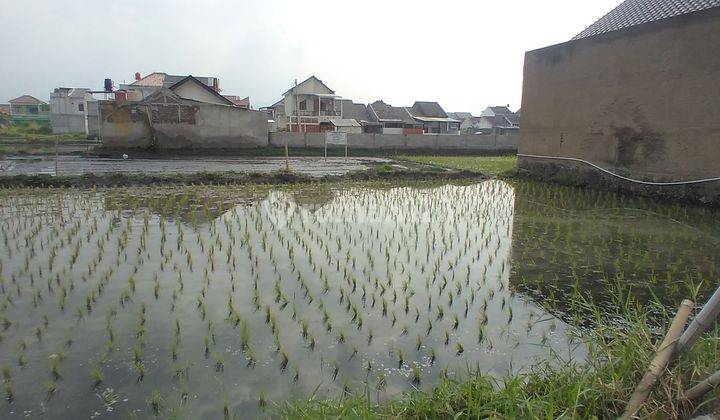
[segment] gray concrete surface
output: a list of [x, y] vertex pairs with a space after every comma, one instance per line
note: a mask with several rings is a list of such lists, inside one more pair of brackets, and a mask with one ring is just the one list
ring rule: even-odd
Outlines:
[[101, 118], [100, 132], [103, 145], [110, 148], [147, 148], [154, 144], [158, 150], [195, 149], [234, 149], [251, 148], [268, 145], [267, 114], [263, 112], [221, 105], [177, 99], [172, 103], [129, 103], [119, 104], [105, 100], [100, 104]]
[[[285, 160], [281, 157], [204, 157], [151, 159], [93, 158], [65, 155], [59, 157], [59, 174], [64, 175], [76, 175], [88, 173], [98, 174], [115, 172], [132, 173], [183, 173], [233, 171], [270, 172], [285, 168]], [[351, 171], [367, 169], [372, 164], [391, 162], [389, 159], [369, 157], [351, 157], [347, 159], [340, 157], [328, 157], [327, 162], [321, 157], [296, 157], [290, 159], [290, 169], [311, 176], [340, 175]], [[30, 175], [55, 173], [55, 156], [43, 156], [41, 157], [16, 157], [0, 159], [0, 175]]]
[[[371, 134], [367, 133], [359, 134], [351, 133], [347, 135], [348, 148], [353, 149], [388, 150], [401, 150], [405, 149], [414, 150], [464, 150], [487, 151], [516, 151], [518, 134], [497, 134], [477, 135], [473, 134], [451, 135], [446, 134], [436, 135]], [[326, 135], [322, 133], [308, 133], [274, 132], [269, 134], [269, 144], [273, 146], [282, 146], [287, 143], [289, 147], [310, 148], [320, 149], [324, 148]], [[334, 149], [342, 146], [330, 146]]]
[[[720, 176], [720, 112], [720, 16], [720, 7], [678, 16], [528, 52], [525, 57], [519, 154], [532, 156], [519, 156], [519, 169], [538, 176], [571, 179], [625, 189], [635, 186], [601, 176], [597, 170], [587, 165], [572, 165], [538, 157], [549, 156], [579, 158], [630, 178], [664, 182], [695, 180]], [[720, 201], [720, 183], [708, 183], [673, 189], [673, 197], [698, 197], [700, 201]], [[663, 187], [656, 190], [664, 194], [668, 189]]]

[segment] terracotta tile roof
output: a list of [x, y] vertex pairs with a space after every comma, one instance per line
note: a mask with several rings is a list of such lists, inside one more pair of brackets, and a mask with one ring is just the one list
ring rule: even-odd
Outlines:
[[720, 6], [720, 0], [626, 0], [573, 38], [574, 40], [614, 31], [671, 17], [703, 10]]
[[33, 105], [38, 104], [45, 104], [47, 103], [34, 97], [30, 95], [23, 95], [19, 97], [11, 100], [10, 99], [9, 103], [14, 104], [29, 104]]
[[249, 96], [244, 98], [239, 97], [241, 96], [233, 95], [221, 95], [223, 96], [227, 99], [231, 101], [235, 106], [244, 107], [249, 107], [250, 105], [250, 100]]

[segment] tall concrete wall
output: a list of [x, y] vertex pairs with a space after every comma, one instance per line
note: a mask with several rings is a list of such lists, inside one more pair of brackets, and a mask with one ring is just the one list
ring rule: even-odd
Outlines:
[[104, 102], [100, 104], [101, 114], [100, 132], [103, 145], [112, 148], [146, 148], [154, 145], [159, 149], [190, 149], [195, 148], [228, 149], [268, 146], [267, 127], [267, 113], [228, 106], [200, 103], [188, 104], [159, 104], [141, 105], [129, 103], [119, 106], [113, 102]]
[[[468, 134], [456, 135], [421, 135], [350, 133], [347, 134], [348, 148], [354, 149], [381, 150], [465, 150], [488, 151], [517, 151], [517, 135], [499, 135], [495, 134], [481, 135]], [[325, 133], [306, 133], [276, 132], [269, 135], [269, 142], [271, 146], [281, 147], [287, 143], [289, 147], [300, 148], [324, 148], [325, 140]], [[341, 146], [329, 146], [335, 148]]]
[[86, 116], [83, 114], [60, 114], [50, 113], [50, 121], [53, 134], [80, 133], [87, 133], [86, 120]]
[[[720, 52], [720, 7], [562, 44], [526, 53], [525, 61], [519, 153], [579, 158], [631, 177], [660, 181], [687, 180], [720, 176]], [[520, 168], [539, 175], [560, 171], [588, 178], [601, 178], [599, 173], [587, 165], [525, 157], [519, 159]], [[715, 183], [715, 191], [720, 194], [720, 183]]]

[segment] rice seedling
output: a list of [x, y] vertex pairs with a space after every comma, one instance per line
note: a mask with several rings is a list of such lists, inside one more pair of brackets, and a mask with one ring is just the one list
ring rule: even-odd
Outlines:
[[266, 398], [265, 396], [265, 392], [263, 388], [261, 388], [259, 392], [259, 405], [261, 408], [265, 408], [267, 404]]
[[332, 366], [333, 364], [332, 379], [334, 381], [335, 381], [338, 375], [340, 369], [339, 365], [337, 361], [333, 361]]
[[413, 366], [411, 372], [411, 381], [413, 385], [417, 387], [421, 384], [422, 374], [420, 370], [417, 366]]
[[50, 354], [50, 366], [51, 373], [55, 380], [59, 379], [61, 376], [59, 368], [61, 359], [60, 355], [56, 354], [52, 354], [51, 356]]
[[12, 381], [5, 381], [3, 384], [3, 390], [5, 397], [8, 402], [12, 402], [14, 400], [15, 394]]
[[93, 387], [97, 387], [105, 380], [104, 375], [101, 369], [97, 366], [93, 366], [91, 369], [90, 373], [90, 377], [93, 382]]
[[157, 389], [154, 389], [149, 397], [146, 401], [148, 406], [150, 406], [155, 416], [161, 415], [164, 405], [164, 401], [160, 393]]
[[214, 363], [216, 372], [220, 372], [224, 371], [224, 358], [221, 353], [213, 352], [212, 354], [212, 358]]
[[48, 400], [53, 396], [54, 396], [58, 389], [58, 385], [56, 382], [52, 381], [46, 381], [42, 383], [46, 393], [46, 399]]

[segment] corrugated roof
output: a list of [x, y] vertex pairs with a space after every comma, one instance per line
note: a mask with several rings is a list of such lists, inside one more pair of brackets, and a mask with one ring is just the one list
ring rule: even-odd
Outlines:
[[573, 38], [574, 40], [614, 31], [671, 17], [685, 14], [720, 6], [720, 0], [626, 0]]

